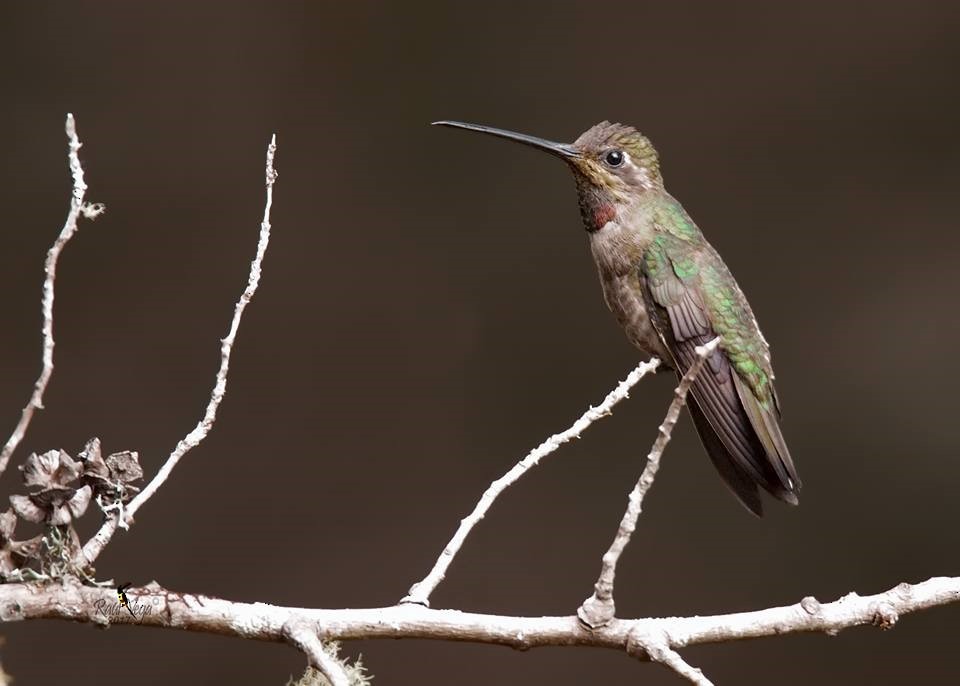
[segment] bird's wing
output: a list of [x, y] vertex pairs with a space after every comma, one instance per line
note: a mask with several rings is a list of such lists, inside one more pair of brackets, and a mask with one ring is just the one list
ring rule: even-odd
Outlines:
[[[658, 236], [646, 252], [640, 266], [648, 312], [679, 373], [683, 374], [695, 361], [697, 347], [720, 335], [721, 342], [711, 355], [693, 387], [691, 410], [708, 453], [727, 483], [748, 507], [759, 514], [756, 484], [781, 499], [795, 504], [800, 483], [777, 422], [778, 416], [767, 352], [748, 305], [715, 252], [706, 243], [700, 243], [695, 251], [690, 242], [675, 236], [664, 234]], [[713, 289], [708, 303], [705, 289]], [[744, 349], [753, 341], [755, 350]]]

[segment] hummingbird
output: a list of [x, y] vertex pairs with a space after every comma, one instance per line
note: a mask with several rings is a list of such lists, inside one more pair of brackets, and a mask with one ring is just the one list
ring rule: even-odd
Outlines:
[[603, 121], [568, 144], [487, 126], [454, 121], [439, 121], [434, 124], [493, 135], [542, 150], [565, 161], [573, 172], [582, 218], [607, 305], [633, 345], [683, 376], [696, 359], [696, 347], [721, 338], [692, 387], [686, 403], [704, 448], [723, 480], [744, 506], [759, 517], [763, 514], [759, 488], [786, 503], [797, 505], [801, 483], [780, 429], [780, 410], [768, 344], [745, 297], [725, 263], [680, 204], [665, 190], [658, 154], [648, 138], [630, 126]]

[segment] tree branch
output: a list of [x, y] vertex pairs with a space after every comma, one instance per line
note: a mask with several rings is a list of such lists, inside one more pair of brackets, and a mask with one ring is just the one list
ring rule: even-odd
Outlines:
[[391, 638], [451, 640], [504, 645], [522, 649], [544, 646], [588, 646], [621, 649], [642, 659], [659, 659], [650, 653], [650, 637], [658, 637], [654, 644], [674, 651], [687, 646], [807, 632], [823, 632], [831, 635], [850, 627], [871, 624], [888, 630], [905, 614], [960, 601], [960, 577], [936, 577], [914, 585], [903, 583], [883, 593], [867, 596], [852, 593], [825, 605], [810, 596], [793, 605], [724, 615], [662, 618], [616, 619], [597, 629], [586, 628], [577, 617], [514, 617], [434, 609], [415, 604], [363, 609], [310, 609], [237, 602], [170, 591], [155, 584], [127, 590], [136, 621], [116, 604], [116, 595], [109, 589], [83, 585], [71, 578], [49, 583], [20, 583], [0, 585], [0, 621], [39, 619], [63, 619], [105, 626], [131, 623], [267, 641], [290, 642], [289, 626], [310, 627], [321, 640]]
[[306, 623], [293, 622], [285, 625], [284, 632], [290, 642], [307, 655], [309, 665], [320, 671], [327, 679], [332, 686], [350, 686], [349, 677], [340, 662], [324, 649], [324, 645], [318, 637], [316, 630]]
[[669, 668], [688, 681], [699, 686], [713, 686], [712, 682], [707, 678], [699, 668], [695, 668], [685, 661], [680, 654], [670, 646], [668, 636], [663, 632], [655, 633], [635, 631], [628, 637], [627, 652], [632, 655], [662, 664]]
[[708, 343], [696, 348], [697, 358], [684, 375], [674, 392], [674, 398], [658, 431], [658, 435], [648, 455], [645, 467], [638, 482], [628, 497], [628, 504], [612, 544], [602, 559], [602, 567], [593, 595], [582, 603], [577, 615], [588, 625], [595, 628], [604, 625], [614, 617], [615, 609], [613, 595], [616, 567], [620, 556], [629, 542], [641, 513], [643, 499], [653, 484], [661, 458], [671, 438], [672, 430], [678, 419], [688, 392], [708, 357], [719, 346], [720, 339], [716, 338]]
[[619, 402], [629, 396], [629, 390], [641, 379], [659, 366], [660, 360], [653, 357], [650, 361], [639, 364], [597, 407], [591, 407], [567, 430], [551, 436], [534, 449], [500, 478], [491, 483], [469, 515], [463, 519], [453, 537], [448, 543], [425, 578], [412, 586], [400, 603], [417, 603], [428, 607], [430, 595], [444, 578], [447, 570], [474, 526], [483, 518], [497, 497], [508, 487], [517, 481], [530, 469], [538, 464], [540, 460], [555, 451], [563, 444], [577, 437], [594, 422], [612, 413], [612, 408]]
[[55, 294], [56, 271], [60, 254], [65, 246], [77, 231], [78, 221], [81, 214], [92, 220], [105, 211], [102, 204], [86, 205], [84, 201], [87, 188], [78, 152], [82, 145], [77, 134], [73, 115], [68, 113], [66, 118], [65, 129], [69, 142], [68, 160], [73, 182], [72, 193], [68, 215], [59, 235], [49, 250], [45, 261], [42, 306], [43, 322], [42, 369], [27, 405], [23, 409], [17, 425], [0, 452], [0, 476], [4, 472], [12, 455], [23, 439], [31, 421], [35, 410], [43, 408], [43, 395], [52, 375], [55, 343], [53, 335], [53, 309]]
[[270, 238], [270, 215], [273, 197], [273, 186], [278, 175], [274, 168], [276, 148], [276, 137], [274, 133], [267, 148], [265, 173], [266, 199], [256, 254], [251, 264], [246, 287], [236, 304], [230, 327], [226, 337], [221, 342], [221, 361], [212, 392], [203, 417], [192, 431], [179, 442], [158, 472], [143, 490], [129, 504], [125, 509], [111, 512], [100, 529], [83, 547], [82, 555], [86, 564], [92, 564], [112, 538], [117, 528], [128, 528], [139, 508], [148, 501], [165, 482], [181, 458], [205, 438], [215, 423], [218, 408], [225, 394], [232, 348], [245, 308], [257, 290], [261, 274], [261, 266]]
[[[717, 616], [626, 619], [616, 619], [613, 595], [617, 562], [635, 530], [645, 496], [651, 486], [690, 387], [719, 340], [697, 348], [697, 359], [681, 380], [638, 483], [631, 492], [616, 537], [605, 555], [594, 593], [579, 609], [576, 617], [516, 617], [431, 609], [428, 601], [474, 526], [483, 518], [497, 497], [539, 462], [608, 413], [640, 379], [661, 364], [656, 358], [640, 365], [597, 406], [588, 410], [567, 430], [550, 437], [489, 486], [469, 516], [465, 517], [427, 576], [395, 607], [359, 609], [310, 609], [237, 602], [171, 591], [154, 584], [125, 591], [131, 602], [120, 607], [113, 592], [97, 584], [85, 585], [79, 580], [119, 528], [128, 528], [135, 514], [166, 481], [182, 457], [209, 435], [225, 393], [231, 353], [243, 312], [258, 288], [263, 258], [269, 242], [276, 143], [275, 135], [266, 150], [266, 200], [257, 249], [244, 291], [236, 303], [228, 334], [221, 342], [221, 362], [205, 413], [194, 429], [180, 441], [145, 489], [124, 508], [123, 488], [103, 506], [107, 520], [79, 553], [64, 548], [55, 553], [58, 572], [48, 574], [31, 547], [40, 543], [12, 539], [19, 510], [15, 506], [1, 517], [7, 580], [42, 576], [28, 564], [39, 564], [44, 581], [0, 584], [0, 620], [65, 619], [103, 626], [132, 623], [268, 641], [282, 641], [296, 646], [333, 686], [349, 686], [360, 666], [344, 667], [327, 642], [339, 639], [422, 638], [506, 645], [522, 649], [550, 645], [607, 647], [622, 650], [640, 659], [659, 662], [694, 684], [710, 685], [703, 672], [687, 663], [677, 651], [687, 646], [804, 632], [823, 632], [832, 635], [845, 628], [868, 623], [890, 629], [903, 614], [960, 601], [960, 577], [936, 577], [915, 585], [903, 583], [883, 593], [864, 597], [852, 593], [826, 605], [809, 596], [794, 605]], [[23, 514], [29, 521], [46, 522], [50, 536], [72, 534], [70, 546], [79, 545], [70, 518], [79, 517], [89, 501], [91, 484], [80, 486], [80, 478], [103, 481], [116, 467], [92, 460], [92, 451], [99, 457], [99, 442], [90, 442], [83, 470], [65, 453], [54, 451], [56, 461], [46, 461], [48, 475], [35, 465], [26, 485], [37, 489], [24, 497], [39, 514]], [[80, 145], [72, 116], [68, 114], [69, 161], [74, 184], [70, 210], [61, 233], [47, 254], [43, 295], [43, 368], [17, 426], [0, 453], [0, 475], [24, 436], [36, 409], [42, 408], [42, 397], [53, 370], [53, 307], [57, 260], [75, 231], [80, 214], [93, 219], [104, 207], [84, 203], [86, 188], [78, 155]], [[55, 506], [66, 524], [41, 510], [35, 501]]]

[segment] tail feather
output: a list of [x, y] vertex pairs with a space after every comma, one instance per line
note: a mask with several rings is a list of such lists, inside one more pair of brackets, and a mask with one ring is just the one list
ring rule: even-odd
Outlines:
[[702, 411], [696, 399], [692, 396], [688, 396], [687, 405], [702, 443], [715, 467], [726, 484], [738, 499], [750, 512], [759, 517], [763, 516], [763, 508], [756, 481], [739, 468], [730, 453], [719, 438]]
[[728, 367], [726, 371], [729, 375], [724, 383], [717, 383], [717, 377], [708, 376], [703, 383], [695, 383], [688, 401], [689, 410], [702, 443], [715, 467], [725, 482], [745, 507], [758, 516], [762, 516], [762, 505], [759, 494], [759, 486], [781, 501], [796, 505], [801, 484], [773, 411], [764, 409], [734, 371]]
[[768, 464], [773, 468], [780, 483], [789, 496], [784, 500], [797, 504], [797, 493], [802, 485], [779, 427], [778, 421], [772, 410], [762, 408], [754, 395], [745, 385], [738, 375], [734, 373], [733, 375], [737, 392], [755, 433], [765, 451]]

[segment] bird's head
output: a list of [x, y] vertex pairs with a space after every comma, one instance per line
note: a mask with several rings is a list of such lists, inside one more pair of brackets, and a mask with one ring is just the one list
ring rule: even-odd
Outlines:
[[590, 128], [572, 143], [559, 143], [528, 135], [481, 125], [452, 121], [438, 121], [433, 124], [470, 130], [500, 137], [527, 145], [560, 157], [572, 168], [577, 183], [582, 217], [587, 231], [596, 231], [615, 218], [621, 208], [632, 203], [641, 193], [662, 187], [658, 155], [650, 141], [633, 127], [604, 121]]

